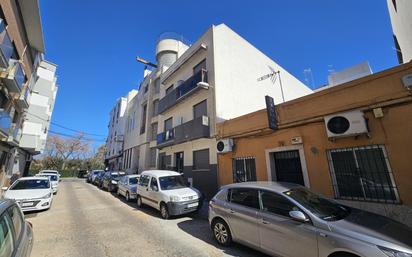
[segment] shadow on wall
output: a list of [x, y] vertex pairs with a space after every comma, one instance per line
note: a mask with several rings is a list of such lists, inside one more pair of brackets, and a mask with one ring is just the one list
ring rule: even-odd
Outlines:
[[269, 257], [269, 256], [248, 247], [235, 243], [228, 247], [223, 247], [217, 244], [218, 243], [214, 240], [212, 232], [209, 226], [209, 223], [202, 219], [191, 219], [180, 222], [177, 224], [180, 229], [194, 237], [199, 239], [222, 250], [226, 254], [230, 256], [247, 257]]

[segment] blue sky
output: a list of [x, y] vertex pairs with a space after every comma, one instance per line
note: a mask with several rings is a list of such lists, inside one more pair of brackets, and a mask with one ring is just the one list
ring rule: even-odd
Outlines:
[[[154, 61], [155, 42], [162, 32], [173, 31], [182, 35], [192, 43], [213, 24], [225, 23], [235, 31], [302, 81], [306, 80], [303, 70], [311, 67], [316, 87], [326, 83], [329, 68], [339, 70], [368, 60], [374, 73], [397, 65], [396, 55], [393, 46], [391, 25], [385, 0], [344, 0], [319, 0], [315, 1], [299, 0], [280, 1], [276, 0], [255, 0], [251, 1], [217, 0], [202, 1], [184, 0], [175, 1], [157, 0], [147, 1], [125, 0], [64, 0], [54, 1], [40, 0], [46, 51], [46, 58], [58, 65], [58, 78], [59, 90], [53, 115], [52, 122], [74, 129], [101, 135], [107, 135], [108, 114], [116, 99], [137, 87], [142, 78], [143, 66], [135, 61], [135, 55]], [[53, 125], [51, 130], [69, 134], [74, 133]], [[96, 141], [95, 145], [103, 143]]]

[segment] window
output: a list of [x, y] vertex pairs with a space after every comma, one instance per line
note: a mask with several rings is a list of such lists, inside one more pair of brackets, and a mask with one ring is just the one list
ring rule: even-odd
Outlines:
[[396, 12], [397, 12], [397, 7], [396, 0], [392, 0], [393, 5]]
[[147, 93], [148, 91], [148, 86], [147, 84], [144, 88], [144, 93]]
[[205, 149], [203, 150], [193, 151], [193, 170], [209, 170], [209, 149]]
[[234, 189], [230, 189], [229, 196], [230, 194], [229, 201], [232, 203], [238, 204], [244, 206], [250, 207], [252, 208], [259, 209], [258, 190], [254, 189], [242, 188], [238, 188]]
[[164, 132], [165, 132], [172, 129], [173, 127], [173, 119], [172, 117], [164, 121]]
[[171, 86], [167, 88], [165, 94], [167, 95], [172, 92], [173, 88], [173, 85], [171, 85]]
[[4, 91], [0, 91], [0, 108], [4, 109], [6, 105], [8, 100], [6, 96], [3, 92]]
[[153, 177], [152, 177], [150, 185], [150, 187], [153, 191], [157, 191], [158, 189], [157, 179]]
[[4, 215], [0, 217], [0, 256], [12, 256], [13, 251], [14, 249], [14, 245], [12, 231], [12, 223], [7, 215]]
[[145, 175], [144, 175], [140, 177], [139, 184], [141, 186], [147, 187], [149, 182], [149, 176]]
[[395, 186], [384, 145], [371, 145], [371, 146], [328, 150], [328, 158], [331, 176], [336, 197], [345, 199], [383, 202], [390, 202], [388, 203], [398, 202], [398, 195], [396, 186]]
[[399, 43], [396, 36], [394, 34], [393, 37], [395, 45], [395, 49], [396, 51], [399, 64], [402, 64], [403, 62], [403, 58], [402, 51], [401, 51]]
[[154, 100], [153, 103], [153, 108], [152, 117], [155, 117], [158, 113], [158, 106], [159, 102], [158, 100]]
[[155, 167], [156, 165], [156, 148], [150, 148], [150, 167]]
[[205, 100], [193, 106], [193, 109], [194, 119], [204, 116], [207, 116], [207, 100]]
[[193, 68], [193, 74], [196, 74], [202, 70], [206, 70], [206, 59], [203, 60]]
[[299, 210], [296, 206], [287, 199], [284, 197], [275, 193], [266, 191], [260, 191], [260, 195], [261, 199], [262, 207], [263, 210], [269, 212], [279, 215], [287, 217], [290, 217], [289, 214], [290, 211]]
[[256, 181], [256, 171], [255, 158], [253, 157], [244, 157], [240, 158], [237, 158], [233, 159], [233, 182], [235, 183], [251, 181]]
[[158, 123], [153, 123], [151, 126], [151, 140], [156, 140], [157, 138]]
[[142, 112], [142, 118], [141, 123], [140, 134], [141, 134], [145, 133], [146, 123], [146, 117], [147, 105], [146, 103], [143, 107]]
[[155, 94], [158, 94], [160, 91], [160, 80], [158, 77], [155, 81], [154, 86], [154, 90]]

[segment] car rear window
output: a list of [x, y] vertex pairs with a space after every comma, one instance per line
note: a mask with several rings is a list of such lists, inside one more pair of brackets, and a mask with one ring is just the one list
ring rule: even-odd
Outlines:
[[35, 189], [46, 189], [50, 187], [49, 181], [44, 179], [32, 179], [30, 180], [20, 180], [15, 183], [10, 189], [11, 190], [16, 190]]

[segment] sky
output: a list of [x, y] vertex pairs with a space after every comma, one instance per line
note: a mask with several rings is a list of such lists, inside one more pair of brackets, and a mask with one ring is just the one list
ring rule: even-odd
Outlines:
[[329, 70], [337, 71], [368, 60], [374, 73], [397, 65], [388, 10], [386, 0], [319, 0], [315, 1], [301, 0], [282, 1], [278, 0], [213, 0], [205, 1], [183, 0], [168, 1], [164, 0], [139, 1], [133, 0], [40, 0], [40, 5], [46, 49], [46, 59], [58, 65], [58, 81], [59, 89], [53, 114], [51, 130], [66, 134], [73, 134], [75, 130], [98, 135], [89, 137], [94, 139], [94, 146], [102, 144], [108, 131], [109, 113], [118, 98], [137, 88], [143, 77], [143, 65], [135, 61], [136, 55], [155, 62], [155, 47], [156, 41], [161, 33], [171, 31], [179, 34], [193, 44], [212, 24], [224, 23], [303, 82], [305, 82], [304, 69], [311, 69], [314, 83], [306, 83], [313, 88], [326, 84]]

